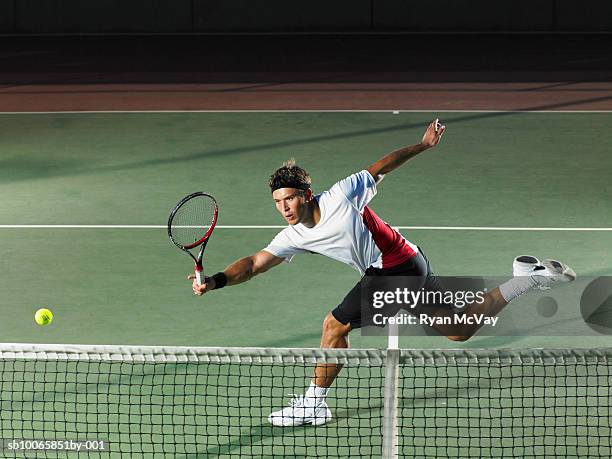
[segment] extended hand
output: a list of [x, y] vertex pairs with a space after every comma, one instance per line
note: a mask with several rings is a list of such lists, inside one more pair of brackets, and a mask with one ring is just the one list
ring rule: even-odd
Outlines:
[[195, 295], [200, 296], [209, 291], [215, 289], [215, 280], [211, 277], [204, 277], [202, 284], [198, 284], [196, 278], [195, 274], [191, 274], [186, 278], [192, 281], [192, 289]]
[[438, 119], [434, 119], [428, 126], [422, 139], [422, 145], [428, 148], [436, 146], [439, 142], [445, 130], [445, 126], [440, 123]]

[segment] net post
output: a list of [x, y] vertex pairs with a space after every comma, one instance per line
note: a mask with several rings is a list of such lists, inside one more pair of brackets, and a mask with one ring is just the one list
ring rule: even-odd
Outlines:
[[382, 457], [386, 459], [393, 459], [398, 458], [398, 447], [397, 443], [398, 435], [398, 411], [399, 369], [400, 354], [399, 345], [399, 330], [397, 324], [391, 324], [389, 328], [388, 347], [386, 352], [385, 367], [384, 392], [383, 424]]

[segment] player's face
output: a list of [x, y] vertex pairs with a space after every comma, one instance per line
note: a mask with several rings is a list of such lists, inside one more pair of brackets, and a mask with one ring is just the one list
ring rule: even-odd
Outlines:
[[307, 212], [307, 205], [305, 193], [303, 191], [293, 188], [282, 188], [274, 191], [272, 194], [277, 209], [290, 225], [294, 225], [302, 221]]

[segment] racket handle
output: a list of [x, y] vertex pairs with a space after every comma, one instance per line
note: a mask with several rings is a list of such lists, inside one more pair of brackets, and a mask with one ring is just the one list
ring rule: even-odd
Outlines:
[[196, 279], [199, 286], [200, 285], [202, 284], [202, 266], [200, 266], [196, 265], [195, 270]]

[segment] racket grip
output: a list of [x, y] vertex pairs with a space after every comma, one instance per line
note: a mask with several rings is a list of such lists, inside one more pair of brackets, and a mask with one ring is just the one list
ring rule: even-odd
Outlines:
[[202, 284], [202, 267], [196, 265], [195, 270], [196, 279], [199, 286], [200, 285]]

